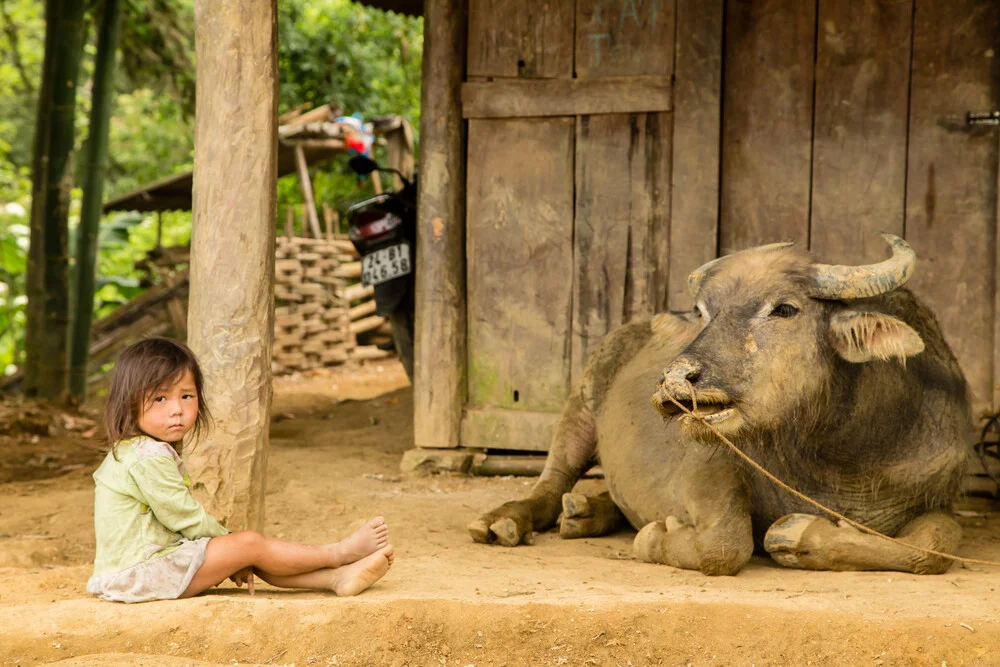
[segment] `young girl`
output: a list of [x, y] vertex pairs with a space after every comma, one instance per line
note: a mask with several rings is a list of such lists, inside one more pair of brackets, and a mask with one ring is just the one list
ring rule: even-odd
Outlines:
[[202, 508], [190, 492], [191, 481], [178, 454], [186, 434], [198, 435], [210, 419], [202, 392], [202, 377], [196, 358], [185, 345], [166, 338], [148, 338], [123, 350], [114, 368], [105, 413], [105, 425], [111, 450], [94, 475], [96, 551], [94, 574], [87, 583], [87, 591], [112, 601], [133, 602], [191, 597], [229, 578], [239, 586], [246, 582], [253, 593], [253, 574], [278, 587], [328, 589], [341, 596], [357, 595], [383, 576], [394, 560], [385, 522], [378, 516], [340, 543], [312, 546], [282, 541], [251, 531], [231, 533]]

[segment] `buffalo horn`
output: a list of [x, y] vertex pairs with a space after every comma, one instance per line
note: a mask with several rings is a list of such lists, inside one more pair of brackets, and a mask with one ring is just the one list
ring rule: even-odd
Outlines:
[[[717, 265], [723, 258], [721, 257], [712, 260], [706, 263], [688, 275], [688, 289], [690, 294], [694, 299], [697, 295], [702, 281], [707, 273]], [[754, 252], [776, 250], [786, 248], [795, 244], [791, 242], [781, 242], [761, 246], [750, 249]]]
[[812, 285], [809, 295], [817, 299], [834, 300], [851, 300], [872, 297], [887, 293], [904, 285], [912, 276], [916, 261], [915, 253], [908, 243], [901, 238], [892, 234], [879, 233], [890, 246], [893, 254], [891, 258], [875, 264], [856, 266], [812, 264]]

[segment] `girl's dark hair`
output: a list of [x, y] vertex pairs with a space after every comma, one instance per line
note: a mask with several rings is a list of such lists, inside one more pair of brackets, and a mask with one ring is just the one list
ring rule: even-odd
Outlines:
[[[179, 380], [185, 371], [191, 371], [198, 396], [199, 408], [193, 431], [195, 437], [211, 423], [211, 417], [203, 396], [203, 377], [196, 358], [188, 347], [178, 341], [163, 337], [149, 337], [131, 345], [121, 352], [113, 369], [104, 415], [104, 422], [108, 443], [117, 461], [116, 447], [119, 441], [142, 434], [139, 425], [139, 419], [145, 407], [144, 402], [151, 394], [163, 387]], [[180, 453], [181, 445], [180, 441], [172, 445]]]

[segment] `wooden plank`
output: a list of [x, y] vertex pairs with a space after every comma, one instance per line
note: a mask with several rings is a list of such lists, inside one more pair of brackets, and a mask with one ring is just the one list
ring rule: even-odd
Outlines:
[[[994, 329], [994, 345], [992, 379], [993, 385], [993, 398], [992, 409], [994, 413], [1000, 412], [1000, 165], [998, 165], [997, 176], [995, 209], [996, 213], [995, 226], [997, 230], [997, 235], [994, 271], [994, 309], [993, 313]], [[1000, 132], [997, 133], [998, 153], [1000, 155]], [[999, 478], [1000, 470], [996, 470]], [[1000, 489], [996, 489], [999, 496]]]
[[716, 256], [719, 212], [719, 166], [720, 156], [723, 12], [723, 0], [677, 0], [677, 32], [674, 93], [673, 155], [668, 276], [668, 305], [671, 310], [688, 310], [694, 305], [687, 291], [687, 274]]
[[462, 425], [462, 446], [487, 449], [538, 451], [548, 451], [555, 428], [560, 418], [559, 413], [483, 408], [467, 410]]
[[670, 156], [671, 117], [665, 114], [583, 116], [577, 120], [576, 155], [576, 209], [575, 213], [571, 385], [580, 380], [589, 352], [608, 332], [633, 319], [650, 317], [655, 310], [666, 308], [666, 279], [669, 260]]
[[[461, 417], [465, 402], [466, 372], [466, 340], [464, 176], [464, 130], [461, 116], [460, 87], [463, 75], [461, 65], [466, 48], [466, 3], [462, 0], [426, 0], [424, 7], [424, 53], [422, 66], [420, 180], [416, 265], [414, 377], [414, 437], [417, 447], [455, 447], [459, 445]], [[365, 298], [374, 291], [348, 295], [344, 297]]]
[[[475, 407], [500, 407], [542, 411], [559, 411], [568, 390], [573, 258], [573, 118], [470, 121], [467, 181], [468, 241], [468, 297], [469, 403]], [[530, 156], [531, 167], [526, 169], [526, 156]]]
[[576, 4], [576, 76], [582, 78], [634, 75], [647, 75], [669, 78], [673, 73], [675, 4], [674, 0], [579, 0]]
[[588, 81], [576, 79], [472, 81], [462, 84], [462, 111], [465, 118], [498, 118], [653, 112], [670, 110], [672, 105], [672, 86], [668, 80], [645, 77], [628, 77]]
[[[468, 4], [468, 76], [546, 78], [571, 77], [573, 72], [573, 33], [574, 3], [561, 0], [550, 2], [538, 2], [534, 0], [470, 0]], [[425, 13], [425, 26], [429, 24]]]
[[806, 246], [808, 237], [815, 16], [815, 3], [796, 0], [743, 0], [726, 4], [723, 111], [720, 246], [724, 253], [769, 242], [794, 241]]
[[917, 0], [914, 25], [906, 215], [906, 237], [918, 255], [917, 269], [910, 285], [932, 307], [969, 382], [976, 416], [992, 406], [995, 286], [990, 278], [996, 269], [997, 179], [998, 148], [995, 128], [966, 126], [966, 111], [993, 109], [1000, 99], [1000, 58], [997, 53], [997, 35], [1000, 31], [1000, 5], [989, 0], [957, 0], [947, 3], [929, 0]]
[[850, 3], [825, 1], [819, 4], [813, 156], [813, 171], [810, 248], [815, 255], [827, 263], [852, 264], [879, 261], [888, 255], [885, 244], [876, 232], [903, 233], [906, 167], [906, 141], [913, 0], [861, 0]]

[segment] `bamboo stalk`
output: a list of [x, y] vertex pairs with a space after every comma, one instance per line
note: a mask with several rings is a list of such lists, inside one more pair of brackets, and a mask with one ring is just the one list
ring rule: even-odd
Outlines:
[[75, 144], [75, 119], [78, 77], [83, 50], [85, 27], [85, 3], [81, 0], [63, 0], [46, 2], [46, 53], [43, 73], [50, 74], [51, 91], [40, 91], [40, 106], [36, 131], [43, 137], [34, 147], [41, 152], [33, 163], [46, 172], [44, 178], [39, 174], [33, 175], [33, 192], [41, 184], [40, 195], [32, 200], [31, 248], [38, 248], [39, 254], [29, 251], [29, 284], [37, 293], [29, 295], [27, 310], [28, 325], [26, 345], [28, 360], [25, 377], [25, 392], [28, 396], [59, 400], [64, 399], [68, 390], [69, 358], [70, 291], [68, 225], [72, 178], [70, 158]]
[[[82, 402], [87, 396], [87, 368], [91, 337], [95, 283], [95, 269], [102, 198], [108, 148], [109, 126], [113, 94], [113, 79], [120, 20], [120, 0], [105, 0], [101, 14], [97, 50], [94, 63], [92, 102], [86, 148], [86, 166], [80, 222], [77, 231], [75, 305], [70, 342], [69, 388], [72, 396]], [[157, 248], [160, 244], [161, 222], [159, 212], [157, 218]]]

